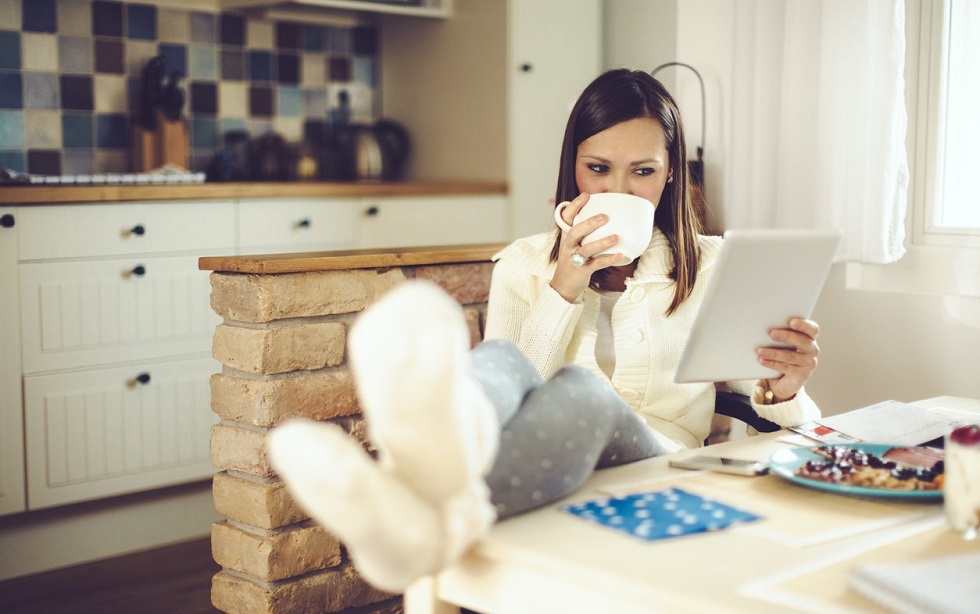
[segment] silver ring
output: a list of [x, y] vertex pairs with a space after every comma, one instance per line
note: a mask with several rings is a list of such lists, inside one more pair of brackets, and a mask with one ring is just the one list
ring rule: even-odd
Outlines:
[[577, 252], [573, 252], [573, 253], [570, 257], [571, 262], [575, 267], [580, 267], [585, 265], [588, 259], [582, 255]]

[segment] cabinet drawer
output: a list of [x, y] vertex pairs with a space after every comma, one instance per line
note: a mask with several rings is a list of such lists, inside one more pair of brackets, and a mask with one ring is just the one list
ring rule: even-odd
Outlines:
[[[178, 362], [154, 363], [24, 378], [28, 508], [35, 509], [149, 489], [207, 478], [214, 474], [209, 455], [210, 426], [218, 420], [210, 409], [210, 375], [220, 371], [220, 363], [205, 358]], [[146, 384], [136, 381], [140, 373], [149, 376]]]
[[68, 261], [20, 264], [23, 369], [25, 373], [88, 367], [116, 362], [209, 351], [214, 329], [220, 319], [210, 309], [209, 272], [197, 270], [197, 257], [181, 256], [85, 261]]
[[241, 253], [275, 253], [305, 251], [322, 251], [340, 249], [349, 249], [353, 246], [356, 220], [354, 201], [338, 199], [291, 199], [287, 200], [252, 200], [239, 203], [239, 241]]
[[80, 205], [20, 207], [18, 223], [20, 260], [97, 257], [133, 254], [230, 249], [234, 248], [235, 216], [233, 203], [132, 203], [105, 205]]
[[503, 196], [447, 196], [443, 197], [400, 197], [376, 199], [366, 199], [362, 202], [359, 223], [358, 248], [369, 248], [451, 245], [502, 242], [506, 240], [507, 202]]

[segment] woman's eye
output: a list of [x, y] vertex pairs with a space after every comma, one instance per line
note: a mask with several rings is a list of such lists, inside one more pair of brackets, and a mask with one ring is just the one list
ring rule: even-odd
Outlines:
[[641, 176], [647, 176], [652, 175], [656, 170], [652, 168], [640, 168], [633, 171], [637, 174]]
[[587, 164], [587, 168], [593, 172], [598, 173], [604, 173], [608, 172], [608, 166], [601, 164]]

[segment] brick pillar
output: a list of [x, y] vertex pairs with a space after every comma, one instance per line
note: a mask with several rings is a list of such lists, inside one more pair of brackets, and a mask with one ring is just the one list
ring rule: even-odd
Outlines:
[[212, 530], [212, 550], [215, 561], [224, 568], [212, 580], [212, 604], [220, 610], [234, 614], [258, 614], [347, 612], [387, 614], [401, 610], [401, 598], [372, 588], [358, 576], [341, 543], [313, 521], [293, 501], [269, 464], [265, 443], [268, 430], [289, 417], [302, 417], [337, 423], [369, 448], [345, 354], [346, 331], [361, 310], [406, 278], [430, 279], [448, 291], [464, 307], [474, 344], [482, 337], [482, 324], [489, 287], [490, 262], [276, 274], [211, 273], [211, 308], [224, 319], [214, 335], [213, 354], [225, 367], [211, 379], [212, 408], [221, 419], [211, 432], [211, 458], [220, 471], [213, 480], [214, 507], [227, 519], [215, 523]]

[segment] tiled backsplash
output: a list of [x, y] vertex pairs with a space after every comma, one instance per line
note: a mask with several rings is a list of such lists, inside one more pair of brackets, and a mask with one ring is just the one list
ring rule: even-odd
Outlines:
[[292, 142], [301, 140], [306, 119], [325, 119], [342, 91], [348, 91], [354, 119], [368, 121], [375, 117], [378, 51], [377, 29], [370, 25], [346, 27], [261, 20], [239, 13], [201, 12], [136, 3], [98, 0], [0, 0], [0, 167], [39, 174], [114, 173], [131, 171], [132, 116], [136, 112], [141, 73], [149, 60], [159, 54], [166, 59], [167, 72], [180, 71], [185, 95], [184, 113], [190, 138], [192, 170], [205, 170], [226, 131], [244, 129], [254, 137], [273, 130]]

